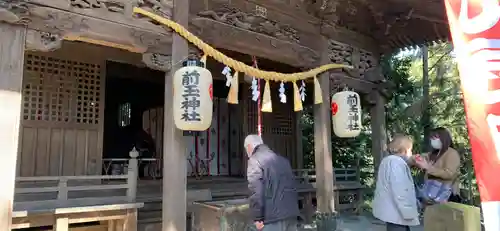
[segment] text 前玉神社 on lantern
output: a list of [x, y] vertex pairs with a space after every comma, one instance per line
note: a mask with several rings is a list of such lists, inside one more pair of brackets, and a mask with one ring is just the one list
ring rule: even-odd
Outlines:
[[184, 62], [183, 67], [176, 71], [173, 77], [173, 85], [174, 91], [173, 100], [174, 120], [177, 128], [186, 131], [202, 131], [206, 130], [211, 126], [213, 109], [213, 91], [212, 86], [213, 80], [210, 71], [204, 68], [204, 63], [198, 60], [193, 60], [191, 59]]
[[347, 138], [354, 137], [358, 136], [361, 132], [361, 110], [360, 97], [358, 93], [350, 91], [342, 91], [337, 93], [332, 96], [331, 104], [332, 116], [332, 124], [335, 135], [342, 138]]

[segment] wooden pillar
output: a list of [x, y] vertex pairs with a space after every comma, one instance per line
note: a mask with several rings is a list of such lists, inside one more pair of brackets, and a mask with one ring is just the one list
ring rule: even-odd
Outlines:
[[[187, 178], [187, 163], [186, 152], [187, 150], [181, 130], [175, 127], [173, 116], [173, 104], [172, 97], [174, 93], [173, 86], [173, 74], [181, 67], [182, 61], [186, 59], [189, 53], [188, 42], [183, 38], [174, 32], [172, 47], [172, 66], [170, 72], [166, 73], [165, 80], [164, 117], [163, 164], [163, 180], [162, 203], [162, 231], [186, 231], [187, 194], [186, 190]], [[174, 0], [173, 17], [176, 22], [183, 26], [188, 27], [189, 4], [189, 0]]]
[[294, 166], [298, 169], [304, 169], [304, 162], [303, 143], [302, 141], [303, 135], [301, 127], [301, 120], [303, 113], [298, 111], [295, 115], [295, 127], [296, 135], [295, 133], [296, 151], [296, 166]]
[[371, 136], [372, 140], [372, 155], [374, 159], [374, 173], [377, 177], [378, 167], [382, 159], [387, 155], [386, 151], [387, 145], [387, 138], [385, 118], [385, 98], [378, 92], [372, 92], [370, 95], [371, 100], [373, 100], [374, 104], [370, 110], [371, 118], [371, 128], [372, 132]]
[[7, 24], [0, 22], [0, 145], [1, 151], [0, 155], [1, 159], [0, 164], [0, 177], [2, 184], [0, 192], [0, 230], [11, 230], [12, 214], [17, 161], [22, 98], [22, 84], [26, 27]]
[[[334, 189], [333, 166], [331, 150], [331, 129], [330, 98], [330, 76], [329, 72], [324, 72], [319, 78], [323, 99], [323, 103], [314, 105], [314, 144], [315, 160], [316, 178], [317, 204], [318, 212], [323, 213], [331, 213], [335, 211]], [[321, 64], [330, 63], [330, 62], [327, 52], [323, 52]]]
[[[243, 91], [242, 96], [243, 100], [238, 104], [240, 116], [236, 117], [241, 119], [242, 123], [242, 128], [239, 135], [241, 142], [240, 140], [241, 145], [239, 146], [240, 150], [245, 150], [244, 145], [244, 140], [247, 135], [251, 134], [252, 130], [249, 127], [249, 118], [250, 120], [248, 103], [254, 101], [251, 101], [251, 96], [250, 91]], [[246, 178], [248, 162], [248, 158], [246, 158], [246, 153], [243, 153], [241, 163], [242, 161], [241, 168], [241, 176]], [[248, 89], [250, 85], [244, 84], [241, 89]], [[231, 134], [231, 126], [230, 131], [229, 137], [230, 135], [231, 137], [229, 141], [232, 142], [233, 137]], [[233, 150], [231, 149], [229, 154], [232, 155]], [[255, 135], [259, 131], [255, 130]], [[256, 116], [258, 114], [253, 114]], [[231, 105], [228, 106], [231, 107]]]
[[58, 217], [56, 220], [56, 225], [55, 223], [54, 231], [69, 231], [69, 221], [68, 217]]

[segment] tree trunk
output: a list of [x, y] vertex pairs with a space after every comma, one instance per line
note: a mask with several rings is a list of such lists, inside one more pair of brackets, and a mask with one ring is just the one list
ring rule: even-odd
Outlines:
[[430, 95], [429, 90], [430, 86], [429, 79], [428, 53], [428, 47], [424, 45], [422, 49], [423, 76], [422, 81], [423, 94], [422, 99], [422, 116], [420, 121], [424, 131], [424, 142], [422, 147], [424, 151], [429, 151], [429, 136], [431, 128], [430, 108], [429, 107]]

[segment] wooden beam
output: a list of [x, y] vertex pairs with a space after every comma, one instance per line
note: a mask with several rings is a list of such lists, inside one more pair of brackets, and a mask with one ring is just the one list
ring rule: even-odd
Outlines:
[[22, 84], [26, 28], [21, 26], [17, 26], [0, 22], [0, 121], [0, 147], [2, 148], [0, 166], [0, 176], [2, 184], [2, 188], [0, 191], [0, 230], [11, 230], [12, 214], [16, 172], [18, 149], [20, 120], [22, 99]]
[[[187, 41], [177, 34], [174, 34], [172, 48], [172, 67], [165, 77], [164, 121], [163, 162], [162, 223], [162, 231], [186, 231], [186, 219], [187, 205], [186, 207], [187, 193], [186, 189], [187, 181], [187, 169], [186, 148], [181, 130], [177, 129], [174, 123], [173, 106], [172, 97], [174, 93], [172, 76], [189, 54], [189, 49]], [[179, 24], [187, 27], [189, 20], [189, 0], [174, 0], [173, 18]]]
[[318, 60], [318, 53], [314, 50], [296, 43], [278, 39], [264, 34], [258, 33], [223, 23], [208, 18], [198, 17], [191, 20], [192, 26], [192, 32], [201, 38], [206, 42], [214, 46], [247, 54], [253, 55], [299, 67], [312, 67]]
[[[29, 28], [43, 33], [28, 36], [29, 40], [28, 47], [30, 50], [33, 45], [31, 41], [33, 36], [36, 40], [42, 40], [42, 44], [34, 43], [36, 51], [38, 48], [49, 49], [56, 47], [61, 40], [80, 41], [111, 47], [128, 50], [132, 52], [141, 53], [152, 51], [156, 53], [166, 54], [170, 54], [171, 32], [160, 26], [154, 24], [148, 19], [134, 18], [131, 10], [132, 2], [127, 2], [123, 4], [124, 9], [118, 12], [109, 11], [110, 9], [99, 8], [93, 5], [83, 7], [79, 6], [73, 6], [70, 4], [84, 4], [84, 1], [74, 1], [58, 0], [50, 1], [38, 0], [30, 1], [30, 3], [15, 1], [15, 2], [0, 0], [0, 21], [5, 21], [17, 24], [25, 24]], [[169, 9], [168, 6], [164, 9]]]
[[330, 74], [330, 78], [332, 83], [329, 87], [334, 88], [345, 86], [353, 89], [361, 93], [367, 94], [371, 92], [375, 89], [377, 89], [377, 84], [366, 80], [348, 76], [348, 75], [342, 72], [340, 72], [336, 73]]
[[[335, 211], [333, 164], [332, 160], [331, 145], [331, 127], [330, 104], [330, 73], [325, 71], [319, 78], [323, 99], [323, 103], [321, 104], [314, 105], [314, 146], [315, 160], [316, 176], [317, 204], [318, 212], [323, 213], [330, 213]], [[325, 64], [330, 62], [328, 55], [327, 49], [325, 49], [321, 59], [321, 64]]]
[[374, 164], [375, 176], [377, 173], [378, 167], [381, 161], [386, 155], [387, 137], [386, 129], [385, 112], [385, 99], [378, 91], [373, 91], [369, 98], [373, 100], [374, 104], [370, 110], [371, 122], [371, 126], [372, 134], [371, 132], [372, 144], [372, 155], [374, 159]]

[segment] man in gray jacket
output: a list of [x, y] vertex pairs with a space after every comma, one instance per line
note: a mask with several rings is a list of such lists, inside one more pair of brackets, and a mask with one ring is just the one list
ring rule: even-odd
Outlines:
[[298, 206], [298, 197], [295, 178], [288, 160], [272, 151], [268, 146], [264, 144], [261, 137], [257, 135], [248, 135], [245, 139], [244, 143], [247, 154], [249, 158], [247, 172], [248, 186], [251, 193], [249, 200], [251, 214], [254, 220], [257, 229], [267, 231], [297, 231], [297, 219], [300, 214]]

